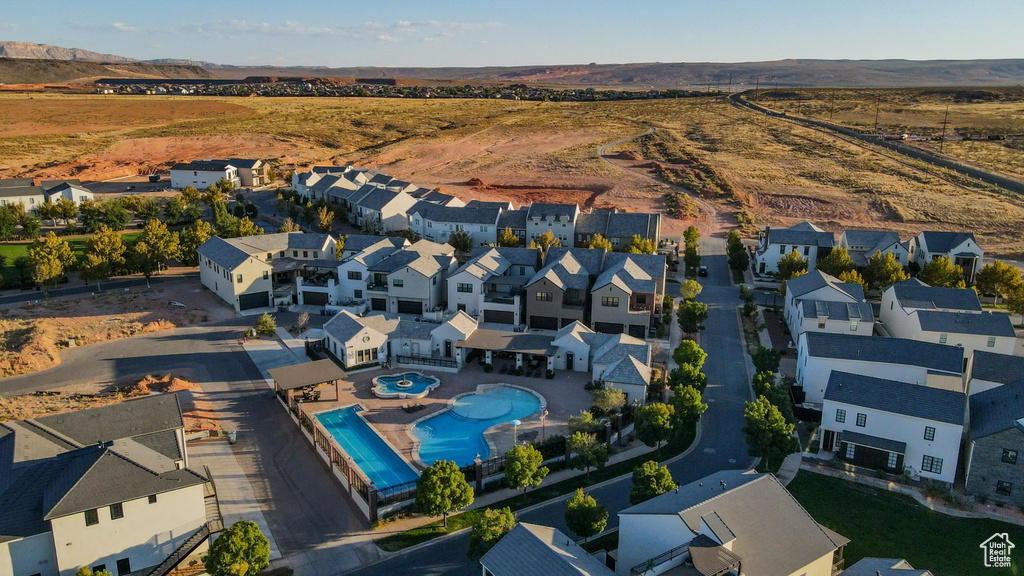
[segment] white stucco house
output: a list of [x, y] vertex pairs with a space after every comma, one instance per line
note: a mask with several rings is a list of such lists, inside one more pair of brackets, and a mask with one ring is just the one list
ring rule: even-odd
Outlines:
[[6, 205], [13, 206], [20, 204], [24, 207], [27, 212], [35, 212], [39, 205], [43, 204], [46, 200], [46, 196], [42, 187], [34, 185], [32, 178], [19, 178], [15, 179], [0, 179], [0, 206]]
[[976, 274], [981, 269], [984, 256], [984, 251], [978, 244], [972, 232], [923, 231], [911, 240], [909, 246], [909, 259], [922, 267], [935, 258], [942, 256], [948, 257], [952, 263], [959, 266], [963, 269], [966, 283], [972, 286]]
[[908, 264], [909, 252], [909, 242], [902, 242], [897, 232], [891, 231], [850, 229], [844, 231], [839, 238], [838, 245], [846, 249], [855, 266], [862, 269], [867, 266], [870, 258], [878, 253], [891, 253], [896, 261], [906, 268]]
[[821, 332], [804, 332], [797, 343], [796, 385], [805, 393], [805, 403], [822, 406], [831, 372], [838, 371], [964, 392], [962, 352], [957, 347], [900, 338], [867, 337]]
[[447, 277], [448, 312], [462, 310], [483, 322], [517, 325], [525, 323], [525, 285], [538, 270], [540, 259], [539, 251], [525, 248], [488, 247], [475, 249], [469, 260]]
[[176, 164], [170, 168], [171, 187], [175, 189], [182, 189], [189, 186], [202, 190], [223, 179], [229, 181], [236, 187], [241, 185], [237, 167], [226, 160], [208, 160]]
[[44, 188], [48, 202], [56, 202], [63, 198], [78, 206], [83, 200], [94, 200], [94, 194], [89, 190], [84, 187], [77, 181], [64, 181], [48, 186], [44, 183]]
[[758, 274], [773, 274], [778, 272], [778, 264], [779, 260], [794, 250], [808, 261], [808, 269], [815, 268], [818, 258], [823, 257], [835, 246], [835, 239], [833, 233], [825, 231], [810, 222], [803, 222], [789, 228], [776, 228], [766, 227], [759, 233], [759, 242], [754, 256], [755, 269]]
[[840, 458], [855, 465], [882, 470], [896, 474], [905, 473], [952, 484], [956, 475], [967, 412], [966, 395], [962, 392], [832, 370], [824, 397], [820, 441], [821, 450], [837, 453]]
[[439, 244], [424, 239], [395, 252], [367, 267], [369, 275], [365, 294], [370, 301], [370, 309], [393, 313], [419, 315], [437, 310], [445, 300], [447, 292], [445, 278], [457, 269], [457, 261], [454, 256], [454, 248], [447, 244]]
[[864, 299], [863, 287], [857, 283], [843, 283], [833, 276], [813, 268], [806, 274], [790, 279], [786, 284], [784, 317], [794, 343], [800, 336], [806, 330], [856, 334], [871, 336], [874, 325], [874, 316], [870, 305]]
[[437, 242], [446, 242], [455, 231], [464, 230], [470, 235], [474, 246], [494, 246], [497, 242], [499, 218], [502, 212], [501, 208], [488, 206], [459, 207], [450, 203], [443, 205], [426, 200], [429, 195], [418, 201], [407, 212], [407, 226], [423, 238]]
[[208, 518], [203, 491], [208, 479], [189, 468], [180, 407], [175, 394], [161, 394], [82, 411], [0, 423], [0, 574], [15, 576], [73, 576], [83, 566], [121, 576], [156, 566], [174, 554], [202, 551], [212, 530], [220, 530], [220, 518]]
[[464, 366], [465, 359], [462, 349], [456, 346], [457, 342], [464, 340], [477, 330], [477, 321], [462, 311], [446, 317], [438, 322], [417, 320], [411, 317], [381, 312], [372, 312], [362, 317], [357, 316], [346, 311], [341, 311], [324, 324], [325, 346], [346, 368], [389, 362], [412, 367], [429, 366], [431, 370], [456, 372]]

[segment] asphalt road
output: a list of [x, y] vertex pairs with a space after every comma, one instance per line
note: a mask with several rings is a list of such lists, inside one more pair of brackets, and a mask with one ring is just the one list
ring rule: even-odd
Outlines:
[[[668, 465], [674, 480], [682, 485], [723, 469], [747, 469], [754, 463], [747, 453], [745, 437], [742, 433], [744, 402], [751, 400], [741, 332], [736, 309], [740, 304], [737, 288], [731, 285], [723, 238], [706, 238], [702, 241], [703, 261], [709, 268], [709, 276], [703, 279], [703, 291], [699, 299], [709, 305], [709, 316], [703, 336], [703, 346], [709, 355], [704, 366], [710, 382], [704, 396], [710, 407], [703, 416], [701, 438], [694, 451]], [[468, 536], [464, 534], [445, 539], [433, 544], [348, 573], [363, 576], [386, 574], [390, 576], [476, 576], [480, 568], [465, 557], [468, 546]], [[627, 477], [588, 491], [600, 503], [610, 510], [608, 529], [617, 526], [617, 512], [629, 506], [628, 495], [632, 481]], [[571, 534], [564, 522], [564, 499], [560, 499], [519, 515], [519, 520], [556, 527]]]

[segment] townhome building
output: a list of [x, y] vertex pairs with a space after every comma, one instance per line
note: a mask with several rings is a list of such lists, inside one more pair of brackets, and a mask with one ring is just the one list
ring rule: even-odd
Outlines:
[[355, 223], [366, 228], [373, 228], [381, 232], [389, 232], [407, 229], [407, 212], [418, 200], [403, 192], [386, 189], [375, 189], [364, 195], [354, 202], [354, 209]]
[[607, 253], [603, 270], [591, 287], [591, 320], [596, 331], [615, 334], [626, 333], [639, 338], [646, 338], [654, 320], [661, 312], [667, 263], [664, 255], [637, 255], [617, 253]]
[[296, 288], [296, 278], [302, 275], [304, 270], [329, 269], [337, 266], [336, 240], [328, 234], [279, 233], [227, 239], [212, 237], [198, 248], [201, 283], [238, 311], [266, 307], [276, 304], [299, 304], [299, 292]]
[[806, 274], [788, 280], [786, 286], [784, 318], [795, 342], [804, 331], [843, 333], [867, 336], [872, 336], [874, 327], [874, 317], [871, 305], [865, 301], [862, 285], [855, 283], [845, 283], [832, 276], [814, 268]]
[[1002, 354], [986, 351], [976, 350], [968, 367], [968, 394], [973, 395], [1002, 385], [1016, 383], [1024, 378], [1024, 357], [1015, 355]]
[[[344, 175], [346, 179], [360, 186], [366, 182], [365, 171], [351, 166], [315, 166], [306, 172], [293, 171], [291, 184], [294, 191], [309, 198], [313, 197], [312, 187], [318, 184], [325, 177], [331, 175], [340, 176]], [[320, 199], [324, 197], [318, 195], [315, 199]]]
[[189, 186], [202, 190], [225, 179], [236, 187], [241, 185], [237, 167], [227, 160], [206, 160], [204, 161], [194, 161], [187, 163], [178, 163], [171, 167], [170, 172], [171, 187], [175, 189], [182, 189]]
[[229, 163], [237, 168], [238, 178], [242, 187], [258, 187], [270, 184], [269, 177], [270, 165], [260, 159], [246, 158], [233, 158], [228, 160]]
[[527, 239], [527, 221], [528, 211], [525, 207], [517, 210], [503, 210], [499, 216], [497, 228], [499, 234], [503, 233], [506, 229], [510, 230], [519, 240], [519, 245], [523, 247], [529, 246], [529, 242]]
[[596, 235], [600, 235], [608, 239], [614, 250], [622, 249], [629, 245], [634, 235], [643, 238], [659, 239], [661, 235], [661, 215], [648, 213], [627, 213], [614, 209], [594, 209], [589, 212], [579, 214], [573, 240], [573, 247], [585, 247], [590, 240]]
[[921, 267], [937, 257], [944, 256], [949, 258], [951, 262], [963, 269], [965, 281], [968, 285], [973, 285], [977, 272], [981, 269], [984, 257], [984, 251], [977, 242], [972, 232], [923, 231], [911, 240], [909, 246], [909, 260]]
[[896, 261], [906, 268], [908, 264], [909, 252], [909, 242], [902, 242], [897, 232], [889, 231], [850, 229], [843, 232], [840, 236], [838, 245], [847, 250], [849, 256], [857, 268], [866, 268], [871, 257], [878, 253], [891, 253]]
[[580, 213], [579, 205], [574, 204], [534, 203], [523, 209], [527, 211], [526, 224], [526, 239], [527, 244], [538, 236], [550, 231], [555, 238], [564, 246], [571, 246], [574, 237], [576, 222]]
[[395, 313], [420, 315], [440, 308], [447, 299], [446, 277], [457, 269], [457, 261], [454, 256], [454, 248], [449, 245], [423, 240], [397, 251], [368, 267], [366, 295], [370, 301], [370, 309]]
[[967, 462], [965, 486], [967, 494], [1016, 507], [1024, 506], [1024, 374], [1019, 373], [1016, 381], [974, 393], [969, 398], [970, 414], [969, 439], [965, 457]]
[[34, 213], [46, 200], [46, 195], [44, 189], [40, 186], [36, 186], [31, 178], [18, 178], [16, 179], [0, 179], [0, 206], [4, 205], [15, 206], [19, 204], [23, 206], [27, 212]]
[[420, 200], [411, 207], [407, 215], [407, 227], [423, 238], [437, 242], [447, 242], [453, 233], [461, 230], [470, 234], [474, 246], [488, 246], [497, 244], [498, 222], [502, 208], [477, 206], [473, 207], [464, 207], [436, 204], [426, 200]]
[[525, 311], [525, 286], [538, 270], [540, 257], [537, 249], [496, 247], [498, 248], [476, 248], [468, 261], [448, 277], [448, 312], [463, 311], [483, 322], [519, 325], [524, 323]]
[[832, 370], [825, 393], [822, 414], [820, 450], [835, 452], [839, 458], [855, 465], [900, 474], [906, 473], [951, 484], [956, 475], [966, 416], [966, 395], [962, 392]]
[[691, 574], [710, 575], [747, 574], [763, 576], [833, 576], [842, 570], [844, 548], [849, 540], [816, 522], [810, 515], [773, 475], [739, 471], [723, 471], [715, 473], [619, 512], [619, 539], [615, 573], [624, 576], [646, 573], [655, 574]]
[[574, 248], [551, 248], [548, 252], [545, 265], [527, 284], [527, 317], [529, 328], [555, 330], [577, 321], [589, 324], [590, 287], [601, 271], [604, 261], [605, 251]]
[[1016, 334], [1008, 314], [983, 312], [975, 290], [969, 289], [942, 288], [928, 286], [914, 278], [891, 286], [883, 292], [880, 316], [885, 329], [893, 336], [956, 346], [962, 349], [965, 371], [967, 362], [976, 349], [1004, 354], [1012, 354], [1016, 343]]
[[813, 406], [822, 406], [831, 372], [836, 371], [888, 379], [960, 392], [964, 392], [962, 352], [957, 347], [900, 338], [867, 337], [821, 332], [803, 332], [797, 343], [796, 390], [806, 395], [804, 402]]
[[307, 186], [303, 194], [311, 201], [321, 200], [334, 205], [343, 205], [343, 197], [360, 188], [364, 185], [355, 177], [361, 173], [351, 172], [319, 174], [313, 183]]
[[759, 234], [759, 240], [754, 259], [756, 273], [761, 274], [774, 274], [778, 272], [778, 261], [794, 250], [808, 261], [808, 268], [815, 268], [818, 259], [827, 255], [836, 244], [834, 236], [831, 232], [827, 232], [809, 222], [803, 222], [789, 228], [777, 228], [765, 227]]
[[94, 194], [83, 186], [79, 180], [74, 180], [52, 181], [44, 181], [41, 185], [45, 191], [46, 201], [51, 202], [56, 202], [62, 199], [68, 200], [76, 205], [80, 205], [82, 201], [94, 199]]
[[218, 510], [211, 494], [212, 506], [206, 506], [208, 478], [190, 468], [181, 411], [176, 394], [161, 394], [80, 411], [0, 423], [0, 573], [13, 576], [73, 576], [83, 567], [122, 576], [154, 568], [173, 556], [202, 551], [210, 534], [221, 529], [219, 514], [207, 517], [207, 510]]
[[462, 349], [456, 346], [457, 342], [463, 341], [477, 330], [478, 322], [465, 313], [460, 311], [438, 321], [426, 321], [417, 318], [381, 312], [372, 312], [360, 318], [344, 310], [333, 317], [324, 325], [325, 347], [347, 368], [390, 362], [405, 366], [430, 366], [432, 370], [456, 372], [464, 366], [465, 356]]
[[[365, 293], [369, 276], [369, 268], [404, 247], [410, 245], [404, 238], [394, 237], [350, 236], [346, 241], [341, 257], [336, 266], [337, 289], [332, 300], [333, 304], [357, 301], [363, 301], [366, 297]], [[352, 244], [361, 247], [357, 250], [349, 249]]]

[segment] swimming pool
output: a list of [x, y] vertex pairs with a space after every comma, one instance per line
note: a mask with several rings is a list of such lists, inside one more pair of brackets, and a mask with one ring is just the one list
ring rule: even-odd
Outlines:
[[429, 465], [438, 460], [451, 460], [460, 466], [471, 464], [478, 453], [482, 459], [490, 458], [490, 449], [483, 434], [487, 429], [500, 424], [507, 424], [512, 420], [525, 418], [542, 409], [542, 399], [536, 394], [525, 389], [504, 385], [498, 385], [458, 397], [450, 408], [417, 424], [412, 431], [420, 441], [419, 458], [424, 464]]
[[380, 376], [373, 379], [374, 386], [373, 391], [375, 395], [381, 398], [421, 398], [426, 396], [430, 391], [439, 386], [440, 382], [438, 378], [417, 372], [407, 372], [385, 376]]
[[325, 429], [378, 489], [382, 489], [416, 480], [418, 476], [415, 470], [392, 449], [357, 413], [362, 410], [358, 405], [320, 413], [314, 416]]

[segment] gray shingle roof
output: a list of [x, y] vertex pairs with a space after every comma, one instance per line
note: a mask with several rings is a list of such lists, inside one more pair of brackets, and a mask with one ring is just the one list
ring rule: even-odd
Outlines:
[[346, 342], [350, 340], [366, 327], [359, 322], [358, 318], [348, 312], [343, 310], [328, 320], [323, 326], [324, 333], [342, 342]]
[[1004, 384], [1024, 381], [1024, 357], [1020, 356], [1000, 354], [991, 352], [976, 350], [973, 356], [973, 361], [971, 369], [971, 378]]
[[823, 231], [809, 222], [804, 222], [789, 228], [771, 228], [767, 233], [769, 245], [802, 245], [824, 247], [834, 247], [835, 239], [832, 233]]
[[506, 201], [490, 201], [474, 200], [476, 199], [468, 201], [465, 207], [470, 209], [487, 208], [498, 208], [504, 210], [512, 210], [511, 203]]
[[900, 241], [898, 233], [892, 231], [849, 229], [844, 231], [842, 236], [844, 237], [847, 245], [851, 251], [861, 251], [866, 252], [887, 247]]
[[262, 160], [258, 159], [231, 158], [227, 161], [237, 168], [242, 168], [251, 169], [262, 163]]
[[943, 372], [962, 374], [963, 351], [958, 347], [900, 338], [867, 337], [854, 335], [812, 332], [806, 332], [800, 337], [805, 339], [810, 356], [848, 360], [915, 366]]
[[927, 570], [914, 569], [906, 560], [893, 558], [875, 558], [869, 557], [862, 559], [843, 570], [842, 575], [845, 576], [931, 576], [931, 572]]
[[854, 301], [864, 300], [863, 287], [858, 284], [840, 282], [837, 278], [817, 269], [812, 269], [806, 273], [788, 280], [786, 284], [787, 292], [792, 296], [799, 298], [805, 294], [826, 287], [830, 287]]
[[830, 319], [845, 321], [853, 319], [864, 321], [874, 321], [872, 306], [866, 302], [859, 302], [855, 303], [811, 300], [801, 300], [804, 318], [817, 318], [824, 315]]
[[513, 230], [521, 230], [525, 231], [527, 220], [528, 210], [524, 208], [516, 210], [506, 210], [502, 212], [499, 218], [498, 225], [499, 229], [511, 228]]
[[931, 310], [918, 310], [917, 314], [922, 330], [933, 332], [1005, 337], [1014, 338], [1016, 334], [1008, 314], [986, 312], [978, 313], [969, 313]]
[[980, 438], [1009, 429], [1022, 426], [1017, 422], [1024, 417], [1024, 380], [999, 386], [971, 395], [969, 399], [970, 411], [970, 438]]
[[604, 265], [606, 269], [617, 264], [623, 260], [630, 260], [638, 265], [655, 280], [664, 280], [667, 268], [667, 262], [665, 254], [631, 254], [615, 252], [610, 252], [605, 254]]
[[216, 236], [213, 236], [201, 245], [198, 249], [198, 253], [203, 256], [208, 258], [220, 266], [229, 270], [233, 269], [250, 258], [250, 254], [239, 248]]
[[654, 293], [656, 289], [656, 281], [634, 261], [629, 258], [620, 259], [614, 264], [606, 266], [604, 271], [599, 275], [592, 288], [595, 291], [609, 284], [614, 284], [627, 292]]
[[7, 179], [0, 179], [0, 188], [17, 187], [33, 186], [33, 178], [9, 178]]
[[567, 218], [570, 222], [574, 219], [579, 210], [578, 205], [574, 204], [540, 203], [533, 203], [528, 209], [528, 220], [539, 219], [558, 219]]
[[494, 576], [613, 576], [614, 572], [571, 540], [562, 532], [554, 528], [525, 523], [519, 523], [480, 559], [480, 563]]
[[650, 236], [655, 226], [651, 221], [659, 215], [646, 213], [629, 213], [617, 212], [609, 215], [608, 219], [606, 236], [629, 237], [636, 235], [646, 238]]
[[390, 241], [395, 248], [404, 246], [408, 241], [402, 237], [377, 236], [359, 235], [348, 235], [345, 240], [343, 251], [348, 252], [358, 252], [382, 241]]
[[614, 383], [645, 386], [649, 384], [650, 376], [651, 372], [649, 367], [643, 362], [632, 356], [626, 356], [608, 367], [608, 368], [601, 377], [604, 381]]
[[378, 189], [368, 193], [357, 201], [356, 205], [362, 208], [370, 210], [379, 211], [399, 196], [399, 193], [384, 189]]
[[551, 262], [562, 257], [568, 253], [587, 270], [589, 275], [596, 278], [605, 265], [605, 258], [615, 253], [609, 253], [603, 250], [581, 248], [559, 247], [549, 249], [546, 262]]
[[575, 231], [578, 234], [600, 234], [603, 236], [607, 233], [609, 217], [613, 210], [596, 209], [589, 213], [581, 213], [577, 219]]
[[0, 187], [0, 197], [10, 197], [35, 196], [44, 197], [44, 192], [41, 186], [33, 186], [20, 186]]
[[409, 211], [410, 214], [419, 213], [424, 219], [436, 222], [445, 222], [467, 224], [483, 224], [492, 225], [496, 223], [501, 213], [501, 209], [488, 207], [480, 208], [458, 207], [444, 206], [421, 200], [416, 203]]
[[963, 425], [965, 421], [966, 397], [964, 393], [921, 385], [859, 375], [833, 370], [830, 375], [824, 397], [826, 401], [833, 401], [887, 412], [956, 425]]
[[924, 231], [919, 234], [923, 238], [929, 253], [948, 253], [961, 244], [968, 240], [972, 241], [976, 246], [977, 244], [973, 233], [969, 232]]
[[928, 286], [914, 279], [910, 279], [893, 285], [890, 289], [894, 290], [894, 295], [904, 308], [947, 309], [951, 310], [978, 311], [982, 310], [977, 294], [973, 289], [960, 289]]
[[183, 422], [177, 394], [160, 394], [113, 404], [92, 409], [40, 417], [35, 421], [75, 441], [81, 445], [91, 445], [102, 442], [171, 430], [183, 427]]
[[171, 170], [215, 171], [223, 171], [229, 166], [233, 166], [232, 162], [225, 160], [209, 160], [205, 161], [194, 161], [187, 163], [178, 163], [171, 167]]

